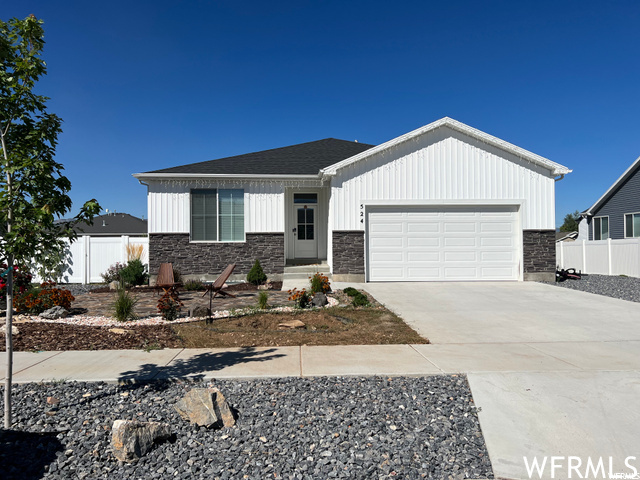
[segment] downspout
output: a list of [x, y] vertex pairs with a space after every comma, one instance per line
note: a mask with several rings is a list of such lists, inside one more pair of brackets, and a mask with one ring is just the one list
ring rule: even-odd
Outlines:
[[565, 175], [566, 174], [560, 174], [560, 176], [556, 178], [554, 178], [554, 181], [557, 182], [563, 179]]

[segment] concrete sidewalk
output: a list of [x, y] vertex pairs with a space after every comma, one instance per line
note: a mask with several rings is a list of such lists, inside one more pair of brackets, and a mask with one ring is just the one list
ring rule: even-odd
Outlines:
[[[514, 344], [414, 345], [308, 346], [261, 348], [212, 349], [166, 349], [147, 352], [139, 350], [116, 350], [45, 352], [38, 353], [14, 352], [14, 383], [52, 381], [104, 381], [108, 382], [141, 381], [153, 379], [195, 377], [204, 379], [219, 378], [249, 378], [295, 376], [368, 375], [420, 375], [466, 373], [547, 372], [583, 372], [640, 371], [640, 342], [636, 341]], [[5, 377], [5, 364], [1, 361], [0, 376]]]

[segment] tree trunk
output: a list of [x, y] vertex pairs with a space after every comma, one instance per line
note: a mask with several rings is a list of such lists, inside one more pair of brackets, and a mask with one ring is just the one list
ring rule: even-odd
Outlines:
[[7, 359], [6, 368], [4, 403], [4, 425], [5, 429], [10, 429], [12, 425], [12, 407], [11, 403], [12, 397], [12, 377], [13, 355], [12, 330], [13, 302], [13, 256], [9, 256], [8, 261], [8, 270], [6, 288], [7, 293], [6, 325], [5, 337], [6, 339], [6, 355]]

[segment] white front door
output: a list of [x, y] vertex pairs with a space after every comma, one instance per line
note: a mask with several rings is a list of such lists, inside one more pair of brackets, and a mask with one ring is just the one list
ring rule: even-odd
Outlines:
[[308, 205], [294, 204], [294, 230], [293, 234], [294, 240], [294, 254], [295, 258], [318, 258], [317, 247], [317, 227], [316, 229], [317, 216], [316, 205]]

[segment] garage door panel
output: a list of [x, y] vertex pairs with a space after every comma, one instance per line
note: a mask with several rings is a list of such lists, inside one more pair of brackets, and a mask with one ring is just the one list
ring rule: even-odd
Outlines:
[[418, 248], [419, 247], [440, 247], [441, 243], [441, 238], [437, 237], [433, 238], [429, 237], [407, 237], [407, 246], [411, 248], [414, 247]]
[[512, 223], [508, 222], [482, 222], [480, 225], [480, 231], [484, 233], [509, 233], [513, 231], [513, 227]]
[[407, 233], [440, 233], [440, 225], [437, 223], [416, 223], [410, 222], [412, 223], [407, 223]]
[[515, 262], [516, 258], [515, 257], [515, 253], [511, 251], [493, 251], [489, 252], [481, 252], [481, 262], [506, 262], [511, 263]]
[[477, 252], [473, 251], [444, 251], [444, 262], [477, 262], [478, 257]]
[[382, 248], [387, 247], [402, 248], [403, 244], [403, 237], [375, 237], [370, 239], [370, 245], [375, 248]]
[[515, 243], [512, 237], [481, 237], [480, 240], [480, 247], [506, 247], [513, 248]]
[[372, 281], [414, 281], [517, 280], [520, 272], [520, 236], [518, 226], [518, 208], [511, 206], [434, 206], [428, 207], [396, 206], [392, 207], [376, 207], [367, 213], [367, 267], [368, 279]]
[[[410, 262], [438, 262], [440, 258], [440, 251], [426, 251], [418, 252], [408, 251], [407, 254], [407, 260]], [[428, 266], [427, 264], [423, 266]]]
[[477, 237], [460, 237], [444, 237], [444, 247], [475, 247], [477, 243]]
[[444, 225], [444, 233], [476, 233], [476, 223], [464, 223], [462, 222], [458, 223], [454, 223], [446, 222]]
[[373, 224], [371, 229], [371, 233], [382, 233], [401, 234], [403, 231], [403, 227], [402, 223], [397, 223], [385, 222], [383, 223], [377, 223]]
[[441, 274], [440, 269], [432, 267], [425, 267], [419, 268], [415, 267], [407, 268], [407, 279], [416, 281], [431, 280], [431, 281], [440, 279]]

